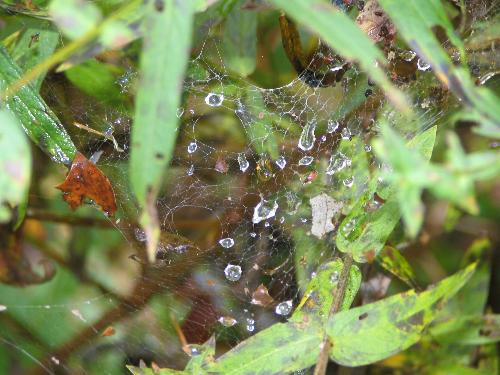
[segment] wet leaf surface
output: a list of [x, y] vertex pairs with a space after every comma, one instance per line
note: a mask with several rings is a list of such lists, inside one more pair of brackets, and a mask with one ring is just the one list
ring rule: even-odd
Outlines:
[[91, 199], [109, 216], [113, 216], [117, 208], [113, 189], [110, 182], [106, 176], [102, 173], [98, 167], [87, 159], [81, 153], [77, 152], [65, 181], [55, 187], [63, 191], [63, 198], [73, 210], [82, 205], [84, 197]]
[[[9, 109], [17, 118], [25, 131], [34, 143], [50, 156], [53, 161], [57, 163], [61, 163], [69, 165], [76, 153], [76, 149], [71, 139], [62, 124], [31, 84], [22, 87], [14, 97], [7, 98], [6, 103]], [[11, 84], [19, 79], [21, 75], [21, 70], [13, 60], [4, 47], [0, 47], [0, 91], [4, 92]]]

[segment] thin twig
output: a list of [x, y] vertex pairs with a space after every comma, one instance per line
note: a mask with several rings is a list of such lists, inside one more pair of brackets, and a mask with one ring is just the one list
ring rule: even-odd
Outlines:
[[[343, 268], [340, 277], [339, 281], [335, 290], [333, 301], [328, 317], [329, 318], [340, 310], [344, 297], [349, 278], [350, 271], [353, 263], [352, 255], [346, 254], [343, 260]], [[327, 364], [328, 366], [329, 355], [331, 348], [331, 344], [328, 338], [325, 333], [320, 354], [318, 358], [314, 372], [314, 375], [322, 375], [326, 374]]]

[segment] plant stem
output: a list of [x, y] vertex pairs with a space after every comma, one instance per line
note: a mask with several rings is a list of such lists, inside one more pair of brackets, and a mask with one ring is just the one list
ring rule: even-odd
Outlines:
[[[340, 310], [344, 297], [346, 289], [348, 282], [350, 271], [353, 263], [353, 259], [351, 254], [347, 254], [344, 256], [343, 263], [344, 263], [341, 275], [336, 289], [335, 289], [333, 301], [329, 314], [328, 319]], [[328, 363], [331, 344], [326, 334], [323, 341], [320, 354], [318, 358], [314, 372], [314, 375], [325, 375]]]

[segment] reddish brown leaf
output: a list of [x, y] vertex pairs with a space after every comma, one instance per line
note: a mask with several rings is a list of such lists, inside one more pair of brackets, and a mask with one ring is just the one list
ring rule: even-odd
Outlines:
[[69, 204], [72, 209], [75, 209], [81, 205], [84, 197], [88, 197], [101, 207], [108, 216], [112, 216], [116, 210], [116, 205], [114, 193], [110, 182], [108, 179], [95, 164], [88, 160], [81, 153], [77, 152], [69, 172], [64, 182], [55, 187], [63, 192], [63, 199]]
[[252, 293], [252, 298], [251, 303], [255, 305], [263, 306], [264, 307], [272, 305], [274, 303], [274, 299], [270, 296], [267, 288], [262, 284]]
[[106, 337], [113, 336], [116, 332], [116, 331], [113, 326], [108, 326], [101, 334], [101, 336]]

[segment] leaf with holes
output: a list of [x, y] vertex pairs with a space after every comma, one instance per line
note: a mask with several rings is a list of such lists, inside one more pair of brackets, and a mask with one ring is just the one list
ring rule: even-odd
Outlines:
[[380, 301], [335, 314], [329, 321], [326, 327], [328, 335], [333, 345], [330, 354], [332, 360], [342, 365], [349, 366], [360, 366], [379, 361], [404, 350], [419, 341], [425, 328], [431, 323], [445, 302], [449, 299], [467, 282], [474, 272], [476, 264], [472, 265], [432, 286], [423, 292], [417, 293], [412, 290], [389, 297]]

